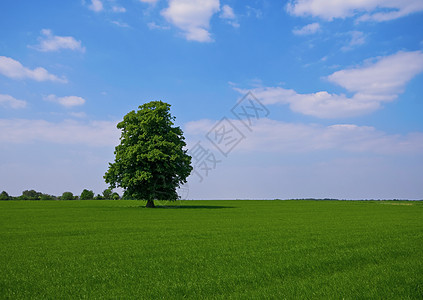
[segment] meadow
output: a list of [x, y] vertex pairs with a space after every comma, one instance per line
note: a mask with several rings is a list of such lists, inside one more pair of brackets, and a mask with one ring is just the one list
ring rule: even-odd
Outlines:
[[188, 298], [199, 299], [293, 299], [304, 298], [349, 299], [372, 298], [397, 299], [423, 299], [423, 202], [407, 201], [313, 201], [301, 200], [277, 201], [185, 201], [175, 206], [167, 205], [153, 209], [142, 208], [145, 202], [120, 200], [112, 201], [0, 201], [0, 299], [81, 299], [116, 298], [168, 299]]

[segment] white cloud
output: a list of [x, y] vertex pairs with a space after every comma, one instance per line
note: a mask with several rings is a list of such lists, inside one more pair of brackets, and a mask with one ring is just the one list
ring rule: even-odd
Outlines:
[[165, 26], [159, 25], [154, 22], [149, 22], [147, 25], [149, 29], [154, 30], [154, 29], [163, 30], [169, 30], [170, 28], [169, 26]]
[[213, 15], [214, 14], [219, 11], [219, 0], [169, 0], [169, 6], [160, 13], [165, 17], [167, 21], [174, 25], [183, 31], [186, 39], [189, 40], [201, 42], [209, 42], [213, 41], [208, 30], [210, 26], [210, 20]]
[[0, 56], [0, 73], [10, 78], [15, 79], [27, 79], [25, 78], [32, 79], [38, 81], [49, 81], [65, 83], [68, 81], [64, 78], [60, 78], [55, 75], [51, 74], [45, 69], [41, 67], [36, 68], [33, 70], [27, 68], [23, 66], [20, 62], [8, 57]]
[[[391, 135], [369, 126], [359, 126], [352, 124], [338, 124], [327, 126], [311, 124], [287, 123], [264, 118], [256, 122], [251, 133], [242, 142], [238, 144], [234, 151], [249, 152], [299, 153], [307, 153], [324, 150], [332, 150], [359, 153], [371, 153], [392, 155], [401, 154], [418, 154], [423, 153], [423, 133], [420, 132], [403, 135]], [[211, 120], [200, 120], [187, 123], [184, 128], [184, 132], [189, 136], [202, 137], [207, 134], [216, 122]], [[231, 120], [232, 124], [238, 128], [242, 129], [244, 125], [238, 120]], [[194, 137], [189, 139], [197, 142]]]
[[27, 102], [22, 100], [17, 99], [9, 95], [1, 94], [0, 95], [0, 106], [7, 107], [9, 107], [13, 109], [21, 109], [26, 107], [27, 106]]
[[130, 28], [131, 26], [126, 23], [117, 21], [111, 21], [111, 23], [119, 27], [126, 28]]
[[222, 6], [222, 10], [220, 16], [220, 17], [226, 19], [235, 19], [235, 15], [232, 8], [228, 5], [224, 5]]
[[80, 106], [84, 104], [85, 104], [86, 100], [81, 97], [77, 96], [72, 96], [58, 97], [55, 95], [49, 95], [45, 97], [45, 100], [57, 103], [67, 108], [70, 108], [76, 106]]
[[350, 46], [352, 46], [361, 45], [365, 43], [365, 38], [366, 40], [364, 33], [359, 31], [352, 31], [350, 32], [351, 36]]
[[79, 118], [86, 118], [87, 116], [88, 115], [84, 112], [71, 112], [69, 113], [72, 117]]
[[228, 21], [228, 25], [229, 24], [235, 28], [239, 28], [240, 26], [240, 24], [236, 21]]
[[0, 119], [0, 143], [4, 144], [8, 143], [17, 144], [39, 142], [46, 142], [56, 144], [82, 144], [90, 146], [110, 146], [117, 145], [120, 132], [116, 127], [117, 122], [102, 121], [80, 122], [81, 121], [68, 120], [58, 123], [49, 122], [44, 120], [7, 119], [6, 119]]
[[328, 80], [345, 88], [349, 91], [356, 92], [361, 95], [365, 95], [373, 97], [382, 97], [387, 100], [391, 100], [404, 90], [406, 83], [415, 76], [423, 71], [423, 52], [419, 51], [409, 52], [400, 52], [392, 55], [379, 58], [377, 62], [360, 67], [338, 71], [328, 76]]
[[81, 41], [77, 41], [74, 37], [68, 36], [54, 36], [51, 30], [47, 29], [43, 29], [40, 33], [44, 36], [39, 38], [39, 44], [34, 46], [30, 46], [30, 47], [43, 52], [49, 52], [58, 51], [62, 49], [69, 49], [75, 51], [85, 52], [85, 47], [82, 48]]
[[[307, 94], [300, 94], [291, 89], [286, 89], [279, 87], [260, 87], [250, 90], [254, 95], [265, 104], [288, 104], [292, 111], [321, 118], [334, 118], [358, 116], [372, 112], [380, 108], [382, 103], [391, 101], [397, 98], [399, 94], [403, 92], [406, 84], [415, 76], [423, 71], [423, 54], [420, 50], [413, 52], [401, 52], [388, 56], [379, 58], [375, 63], [370, 63], [355, 68], [342, 70], [335, 72], [326, 78], [331, 82], [336, 84], [355, 94], [351, 98], [343, 94], [333, 94], [323, 91]], [[234, 88], [244, 95], [249, 90]]]
[[139, 0], [140, 2], [154, 4], [159, 0]]
[[292, 32], [296, 35], [306, 35], [313, 34], [319, 31], [320, 31], [320, 24], [318, 23], [312, 23], [307, 25], [306, 25], [303, 27], [298, 29], [294, 29]]
[[379, 108], [380, 106], [379, 102], [374, 101], [366, 102], [365, 101], [361, 102], [342, 94], [341, 95], [333, 94], [323, 91], [307, 94], [300, 94], [291, 89], [286, 89], [279, 87], [261, 87], [250, 90], [234, 88], [242, 94], [246, 94], [249, 90], [261, 101], [266, 105], [273, 104], [288, 104], [292, 111], [321, 118], [335, 118], [350, 117], [360, 115], [371, 112]]
[[118, 13], [124, 13], [126, 12], [126, 8], [118, 6], [113, 6], [112, 9], [113, 12]]
[[91, 5], [89, 6], [89, 10], [90, 9], [96, 12], [99, 12], [103, 10], [103, 3], [99, 0], [91, 0]]
[[219, 17], [227, 20], [227, 23], [236, 28], [240, 27], [240, 24], [237, 22], [236, 17], [234, 13], [232, 8], [228, 5], [223, 5], [222, 8], [221, 12]]
[[366, 37], [363, 32], [357, 31], [351, 31], [347, 33], [350, 37], [350, 39], [347, 45], [341, 48], [342, 51], [347, 51], [352, 49], [357, 46], [362, 45], [365, 43], [366, 39]]
[[319, 17], [323, 19], [331, 21], [335, 18], [345, 18], [359, 15], [359, 20], [364, 21], [370, 20], [379, 21], [384, 21], [396, 19], [423, 10], [423, 1], [419, 0], [403, 0], [399, 1], [393, 0], [345, 0], [341, 1], [323, 0], [291, 0], [287, 5], [287, 11], [292, 14], [298, 16], [308, 16]]
[[246, 16], [248, 17], [252, 17], [250, 16], [257, 18], [257, 19], [261, 19], [263, 17], [263, 13], [262, 10], [252, 7], [248, 5], [246, 7]]

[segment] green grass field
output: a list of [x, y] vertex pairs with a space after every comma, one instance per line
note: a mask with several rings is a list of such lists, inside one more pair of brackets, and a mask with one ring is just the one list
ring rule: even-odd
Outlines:
[[194, 298], [224, 299], [233, 298], [279, 299], [307, 298], [358, 299], [362, 298], [423, 299], [423, 202], [369, 201], [186, 201], [179, 207], [143, 208], [145, 201], [0, 201], [0, 299], [143, 298], [147, 299]]

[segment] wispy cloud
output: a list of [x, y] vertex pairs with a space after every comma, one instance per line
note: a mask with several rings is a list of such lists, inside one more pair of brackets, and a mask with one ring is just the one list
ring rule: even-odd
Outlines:
[[233, 27], [238, 28], [240, 25], [237, 20], [236, 16], [232, 8], [228, 5], [223, 5], [219, 17], [223, 19], [226, 19], [228, 24], [232, 25]]
[[[380, 106], [379, 102], [371, 101], [363, 102], [357, 101], [342, 94], [331, 94], [326, 91], [322, 91], [314, 93], [304, 94], [297, 93], [295, 90], [282, 88], [283, 87], [259, 87], [251, 90], [256, 97], [265, 104], [288, 104], [291, 110], [305, 115], [309, 115], [321, 118], [339, 118], [350, 117], [365, 114], [373, 111], [379, 108]], [[244, 94], [249, 90], [234, 88], [241, 93]]]
[[26, 107], [27, 106], [27, 102], [26, 101], [17, 99], [9, 95], [1, 94], [0, 95], [0, 106], [7, 107], [14, 109], [21, 109]]
[[[327, 80], [344, 88], [348, 91], [354, 93], [353, 97], [349, 97], [344, 94], [335, 94], [324, 91], [307, 94], [300, 94], [293, 90], [279, 87], [259, 87], [252, 90], [255, 96], [266, 104], [288, 104], [292, 111], [321, 118], [337, 118], [357, 116], [369, 113], [381, 108], [382, 103], [391, 101], [397, 98], [399, 94], [403, 92], [407, 83], [415, 76], [423, 71], [423, 53], [420, 51], [412, 52], [401, 52], [388, 56], [378, 58], [376, 62], [372, 63], [365, 63], [364, 65], [349, 69], [340, 70], [328, 76]], [[241, 93], [245, 94], [248, 91], [244, 89], [233, 88]]]
[[102, 11], [104, 9], [103, 4], [101, 1], [102, 0], [91, 0], [91, 4], [89, 5], [89, 9], [93, 11], [98, 12]]
[[31, 48], [44, 52], [51, 52], [58, 51], [62, 49], [67, 49], [81, 52], [85, 52], [85, 47], [81, 46], [81, 41], [76, 40], [74, 37], [68, 36], [55, 36], [50, 29], [43, 29], [41, 32], [42, 37], [39, 38], [39, 44], [34, 46], [28, 46]]
[[70, 107], [80, 106], [84, 104], [85, 104], [86, 100], [84, 98], [77, 96], [72, 96], [58, 97], [55, 95], [52, 94], [45, 97], [43, 98], [47, 101], [54, 102], [59, 104], [66, 108], [72, 108]]
[[[264, 118], [257, 121], [254, 126], [254, 131], [236, 147], [235, 151], [252, 152], [299, 153], [308, 153], [325, 150], [332, 150], [360, 153], [393, 154], [419, 154], [423, 152], [423, 133], [412, 133], [404, 135], [394, 134], [388, 134], [373, 127], [369, 126], [360, 126], [352, 124], [337, 124], [328, 126], [313, 124], [289, 123]], [[216, 122], [215, 120], [200, 120], [187, 123], [184, 128], [184, 132], [189, 136], [203, 136], [208, 133]], [[243, 128], [243, 124], [238, 120], [231, 120], [232, 124], [238, 128]]]
[[254, 17], [258, 19], [261, 19], [263, 17], [263, 13], [261, 9], [255, 8], [248, 5], [246, 7], [246, 16], [249, 17]]
[[69, 115], [73, 116], [71, 117], [80, 118], [86, 118], [87, 116], [88, 115], [84, 112], [70, 112]]
[[149, 22], [147, 25], [149, 29], [153, 30], [157, 29], [158, 30], [168, 30], [171, 28], [168, 26], [159, 25], [154, 22]]
[[41, 67], [36, 68], [32, 70], [23, 66], [20, 62], [8, 57], [0, 56], [0, 73], [7, 77], [14, 79], [30, 79], [35, 80], [40, 82], [43, 81], [49, 81], [65, 83], [67, 82], [66, 78], [60, 78], [55, 75], [51, 74], [45, 69]]
[[292, 32], [296, 35], [308, 35], [316, 33], [319, 31], [320, 31], [320, 24], [318, 23], [313, 23], [306, 25], [298, 29], [294, 29]]
[[359, 31], [351, 31], [347, 33], [350, 39], [349, 38], [348, 44], [342, 47], [341, 50], [344, 51], [348, 51], [353, 49], [358, 46], [365, 44], [366, 40], [366, 37], [364, 33]]
[[337, 18], [357, 17], [357, 20], [362, 21], [386, 21], [396, 19], [417, 12], [423, 11], [423, 1], [419, 0], [404, 0], [400, 1], [382, 0], [370, 0], [366, 1], [348, 0], [339, 1], [325, 0], [291, 0], [287, 5], [287, 11], [293, 15], [300, 16], [309, 16], [318, 17], [330, 21]]
[[56, 144], [81, 144], [91, 146], [112, 146], [117, 145], [120, 132], [116, 127], [117, 122], [101, 121], [96, 121], [86, 122], [71, 120], [67, 120], [58, 123], [50, 122], [43, 120], [11, 119], [0, 119], [0, 143], [10, 143], [17, 144], [37, 142], [46, 142]]
[[184, 35], [187, 40], [202, 42], [211, 42], [213, 40], [209, 31], [211, 17], [220, 10], [219, 0], [169, 0], [169, 6], [161, 12], [167, 21], [182, 30]]
[[128, 24], [123, 22], [117, 21], [111, 21], [111, 23], [119, 27], [124, 28], [130, 28], [132, 27]]
[[235, 19], [235, 15], [232, 8], [228, 5], [224, 5], [222, 6], [222, 10], [220, 16], [220, 17], [226, 19]]
[[112, 9], [113, 12], [118, 13], [124, 13], [126, 12], [126, 8], [119, 6], [113, 6]]
[[350, 69], [340, 70], [328, 76], [328, 80], [341, 86], [349, 91], [359, 93], [357, 94], [384, 98], [388, 100], [403, 92], [406, 84], [415, 76], [423, 71], [423, 52], [419, 51], [405, 52], [401, 51], [389, 56], [379, 57], [375, 63], [366, 63], [362, 66]]

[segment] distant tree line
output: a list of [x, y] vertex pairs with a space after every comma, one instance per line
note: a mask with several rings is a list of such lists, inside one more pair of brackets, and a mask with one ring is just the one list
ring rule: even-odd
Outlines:
[[75, 195], [71, 192], [65, 192], [60, 196], [56, 196], [43, 193], [32, 190], [26, 190], [22, 192], [22, 195], [15, 197], [9, 195], [5, 190], [0, 193], [0, 200], [117, 200], [122, 199], [118, 193], [114, 192], [110, 189], [104, 190], [102, 194], [95, 195], [93, 191], [91, 190], [84, 189], [80, 195]]

